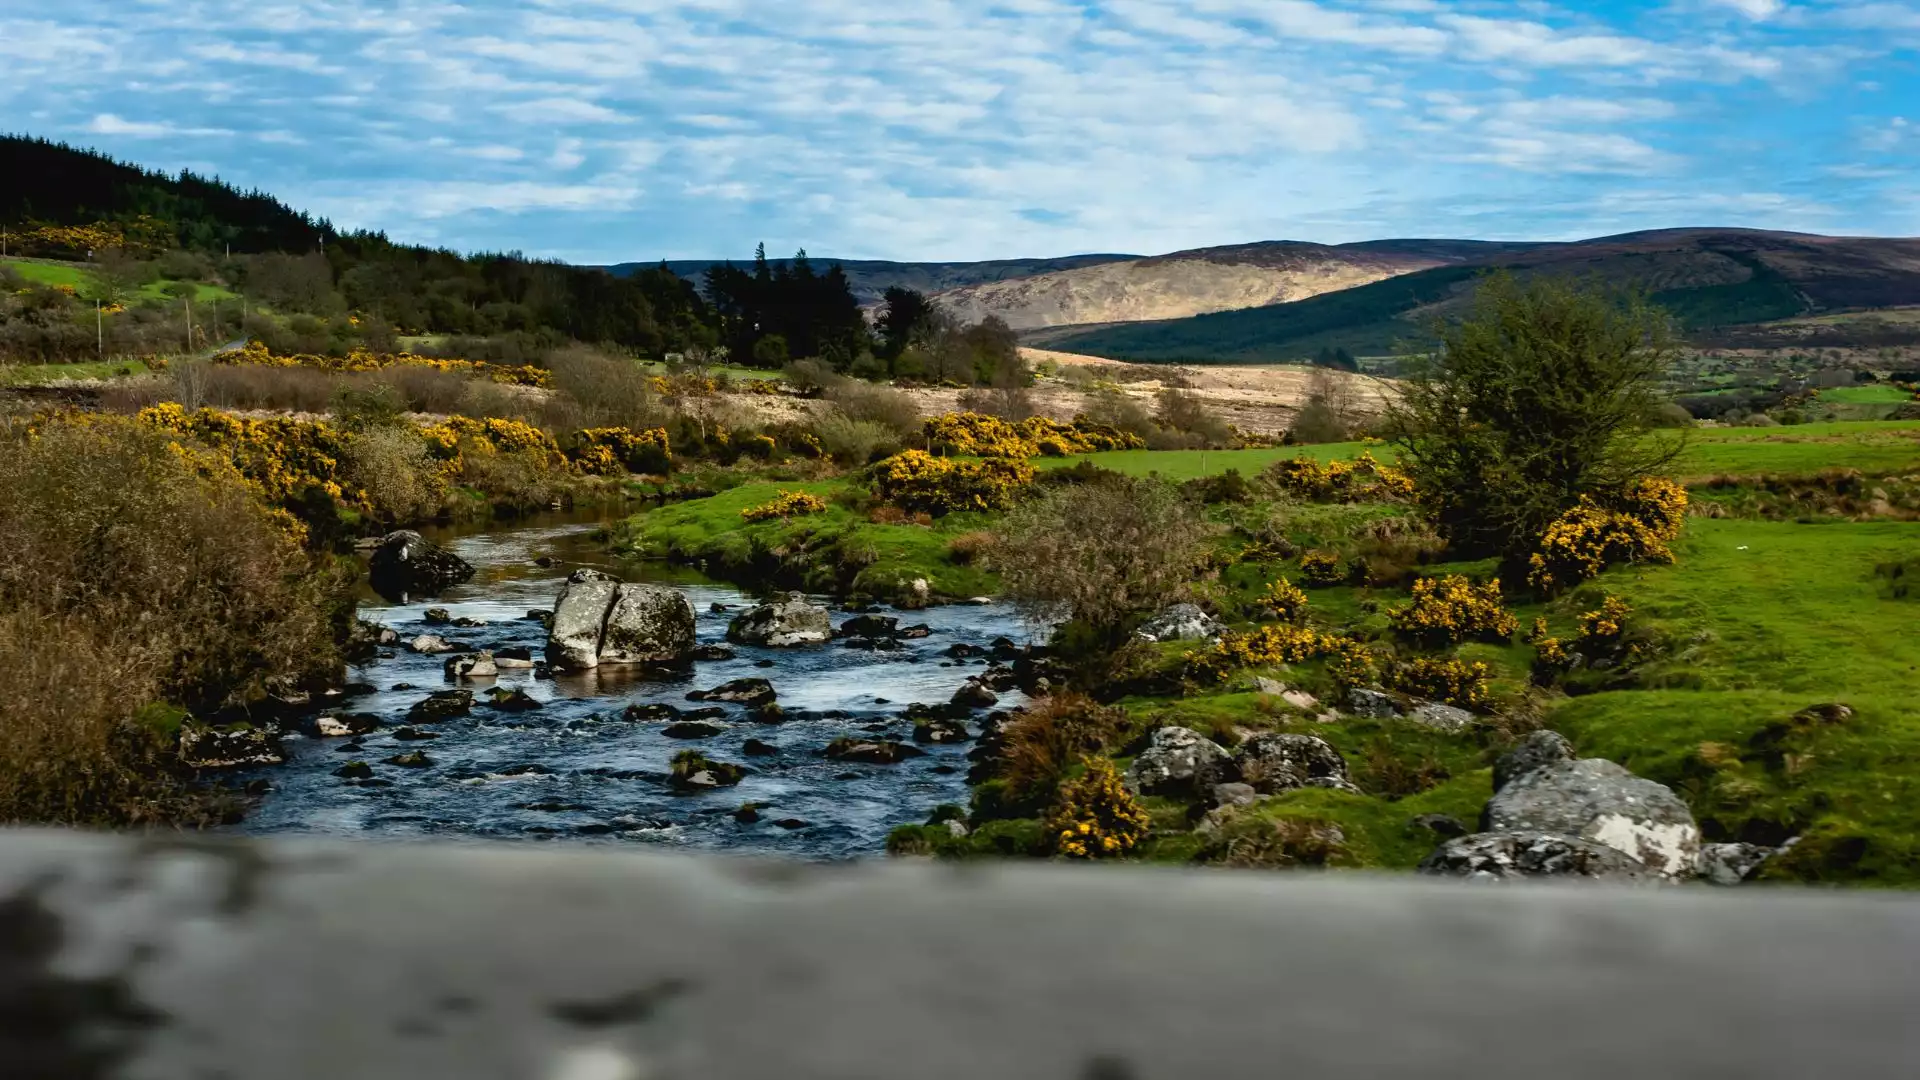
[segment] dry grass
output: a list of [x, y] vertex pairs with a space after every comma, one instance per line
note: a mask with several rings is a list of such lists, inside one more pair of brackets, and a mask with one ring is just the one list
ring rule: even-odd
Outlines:
[[1010, 797], [1019, 804], [1049, 805], [1065, 772], [1085, 755], [1104, 752], [1128, 722], [1124, 709], [1102, 706], [1079, 694], [1058, 694], [1032, 703], [1001, 725], [1000, 777], [1006, 781]]

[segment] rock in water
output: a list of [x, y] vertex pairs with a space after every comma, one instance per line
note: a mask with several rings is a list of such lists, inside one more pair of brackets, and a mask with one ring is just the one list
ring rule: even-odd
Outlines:
[[315, 723], [316, 734], [323, 738], [351, 737], [368, 733], [380, 727], [380, 718], [371, 714], [346, 714], [344, 715], [327, 715], [316, 718]]
[[228, 768], [281, 764], [285, 761], [275, 729], [244, 726], [213, 728], [189, 722], [180, 729], [178, 751], [181, 762], [192, 768]]
[[954, 694], [951, 700], [951, 704], [973, 708], [990, 708], [998, 703], [998, 696], [977, 677], [967, 680]]
[[821, 753], [828, 758], [865, 763], [889, 765], [898, 763], [906, 759], [925, 756], [925, 752], [911, 745], [889, 740], [871, 740], [843, 737], [832, 741]]
[[695, 645], [695, 614], [691, 604], [679, 590], [670, 587], [644, 584], [619, 584], [607, 613], [598, 651], [598, 663], [603, 664], [667, 663], [685, 658]]
[[1332, 787], [1344, 790], [1355, 790], [1349, 781], [1347, 764], [1335, 748], [1319, 738], [1295, 734], [1263, 733], [1248, 739], [1233, 756], [1243, 781], [1262, 794], [1273, 794], [1308, 786]]
[[446, 678], [451, 680], [492, 678], [498, 675], [499, 670], [492, 653], [484, 651], [476, 654], [451, 657], [444, 664]]
[[1418, 865], [1421, 873], [1492, 881], [1528, 877], [1581, 877], [1633, 882], [1656, 882], [1659, 876], [1640, 861], [1608, 845], [1571, 836], [1532, 832], [1484, 832], [1447, 841]]
[[898, 618], [873, 614], [863, 614], [843, 622], [838, 631], [841, 637], [856, 638], [884, 639], [895, 637], [898, 631]]
[[1136, 631], [1136, 635], [1143, 640], [1151, 642], [1182, 641], [1210, 641], [1219, 637], [1223, 629], [1220, 623], [1193, 603], [1179, 603], [1171, 606], [1149, 620]]
[[1196, 797], [1211, 792], [1215, 784], [1237, 780], [1237, 771], [1227, 751], [1195, 731], [1181, 727], [1163, 727], [1154, 732], [1149, 746], [1134, 758], [1124, 777], [1125, 787], [1138, 794]]
[[726, 635], [728, 640], [740, 644], [786, 647], [823, 643], [831, 637], [832, 629], [828, 609], [824, 606], [809, 603], [797, 594], [787, 594], [783, 597], [753, 608], [731, 621]]
[[1615, 762], [1594, 758], [1548, 764], [1512, 779], [1491, 798], [1483, 811], [1482, 831], [1512, 833], [1552, 833], [1602, 844], [1629, 855], [1665, 877], [1682, 877], [1695, 873], [1702, 838], [1690, 810], [1669, 788], [1637, 776]]
[[1576, 756], [1570, 743], [1558, 733], [1546, 729], [1530, 733], [1512, 749], [1498, 759], [1494, 765], [1492, 779], [1494, 791], [1499, 791], [1514, 779], [1548, 765], [1574, 760]]
[[406, 716], [409, 723], [430, 723], [442, 721], [469, 714], [473, 701], [473, 693], [468, 690], [452, 690], [435, 693], [412, 706]]
[[620, 582], [610, 575], [588, 569], [580, 569], [569, 576], [556, 604], [545, 653], [548, 663], [558, 670], [581, 671], [598, 667], [601, 639], [608, 612], [614, 601]]
[[688, 700], [701, 701], [714, 701], [740, 704], [752, 708], [758, 708], [773, 704], [777, 698], [776, 690], [765, 678], [740, 678], [706, 691], [694, 691], [687, 694]]
[[426, 540], [417, 532], [403, 530], [389, 534], [374, 548], [369, 561], [370, 585], [390, 602], [403, 603], [411, 596], [433, 594], [471, 579], [475, 569], [456, 555]]

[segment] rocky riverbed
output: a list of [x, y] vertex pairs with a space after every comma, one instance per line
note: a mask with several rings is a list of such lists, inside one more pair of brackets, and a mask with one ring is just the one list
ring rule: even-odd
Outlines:
[[[287, 763], [239, 776], [267, 781], [270, 789], [238, 830], [256, 833], [319, 833], [368, 837], [511, 838], [737, 849], [836, 859], [880, 854], [890, 828], [922, 820], [939, 803], [966, 803], [966, 753], [989, 706], [975, 687], [964, 709], [948, 703], [995, 662], [986, 654], [1026, 640], [1025, 628], [1012, 609], [995, 603], [876, 613], [927, 631], [882, 640], [882, 648], [851, 647], [846, 639], [786, 648], [726, 642], [727, 625], [757, 602], [737, 589], [662, 566], [614, 562], [591, 537], [593, 524], [535, 523], [485, 532], [433, 537], [476, 568], [472, 579], [430, 598], [395, 604], [364, 596], [360, 616], [395, 630], [400, 641], [349, 674], [359, 691], [317, 718], [293, 725], [282, 743]], [[509, 662], [476, 679], [448, 674], [450, 654], [413, 653], [406, 642], [435, 634], [462, 649], [541, 660], [549, 632], [533, 612], [551, 610], [569, 574], [583, 568], [677, 587], [693, 605], [701, 659], [673, 674], [618, 666], [549, 674]], [[757, 689], [690, 701], [690, 696], [752, 678], [767, 680], [778, 709], [768, 710]], [[696, 749], [719, 769], [674, 772], [674, 757]], [[917, 725], [907, 712], [914, 705], [940, 707], [949, 717]], [[836, 629], [861, 614], [836, 605], [829, 614]], [[1024, 701], [1017, 690], [1001, 690], [997, 708]]]

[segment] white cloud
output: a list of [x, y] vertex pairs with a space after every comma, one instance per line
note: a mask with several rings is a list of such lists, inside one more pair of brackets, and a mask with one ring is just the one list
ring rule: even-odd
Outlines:
[[1732, 9], [1752, 20], [1758, 21], [1768, 19], [1781, 12], [1786, 6], [1784, 0], [1709, 0], [1713, 5]]
[[103, 113], [94, 116], [85, 126], [85, 132], [99, 135], [146, 139], [151, 138], [168, 138], [188, 136], [226, 136], [234, 133], [227, 129], [204, 127], [181, 127], [165, 121], [136, 121], [124, 119], [112, 113]]

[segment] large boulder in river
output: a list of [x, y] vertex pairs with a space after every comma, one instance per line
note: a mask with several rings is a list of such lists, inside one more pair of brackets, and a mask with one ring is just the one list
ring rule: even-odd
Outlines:
[[1660, 876], [1640, 861], [1606, 844], [1573, 836], [1539, 832], [1481, 832], [1446, 841], [1418, 866], [1421, 873], [1488, 881], [1541, 877], [1573, 877], [1637, 883], [1656, 882]]
[[605, 664], [671, 662], [685, 657], [694, 646], [694, 614], [690, 603], [676, 588], [622, 583], [616, 577], [584, 568], [569, 576], [556, 604], [545, 651], [547, 661], [557, 669], [580, 672]]
[[753, 608], [732, 620], [726, 634], [728, 640], [741, 644], [786, 647], [822, 643], [833, 635], [828, 609], [824, 606], [810, 603], [797, 594], [787, 594]]
[[1238, 774], [1230, 754], [1217, 744], [1191, 729], [1169, 726], [1154, 731], [1148, 747], [1135, 756], [1124, 777], [1125, 787], [1138, 794], [1196, 797], [1212, 791], [1214, 785], [1236, 779]]
[[1481, 825], [1484, 832], [1556, 834], [1601, 844], [1627, 854], [1655, 872], [1670, 878], [1695, 874], [1702, 835], [1687, 805], [1667, 787], [1640, 777], [1613, 761], [1591, 758], [1545, 764], [1510, 779], [1486, 804]]
[[402, 604], [409, 596], [431, 595], [471, 579], [475, 569], [462, 559], [410, 530], [393, 532], [381, 539], [370, 555], [369, 566], [370, 582], [375, 591], [391, 601]]
[[1149, 642], [1187, 641], [1210, 641], [1219, 637], [1224, 628], [1220, 623], [1194, 604], [1178, 602], [1151, 618], [1136, 631], [1137, 637]]

